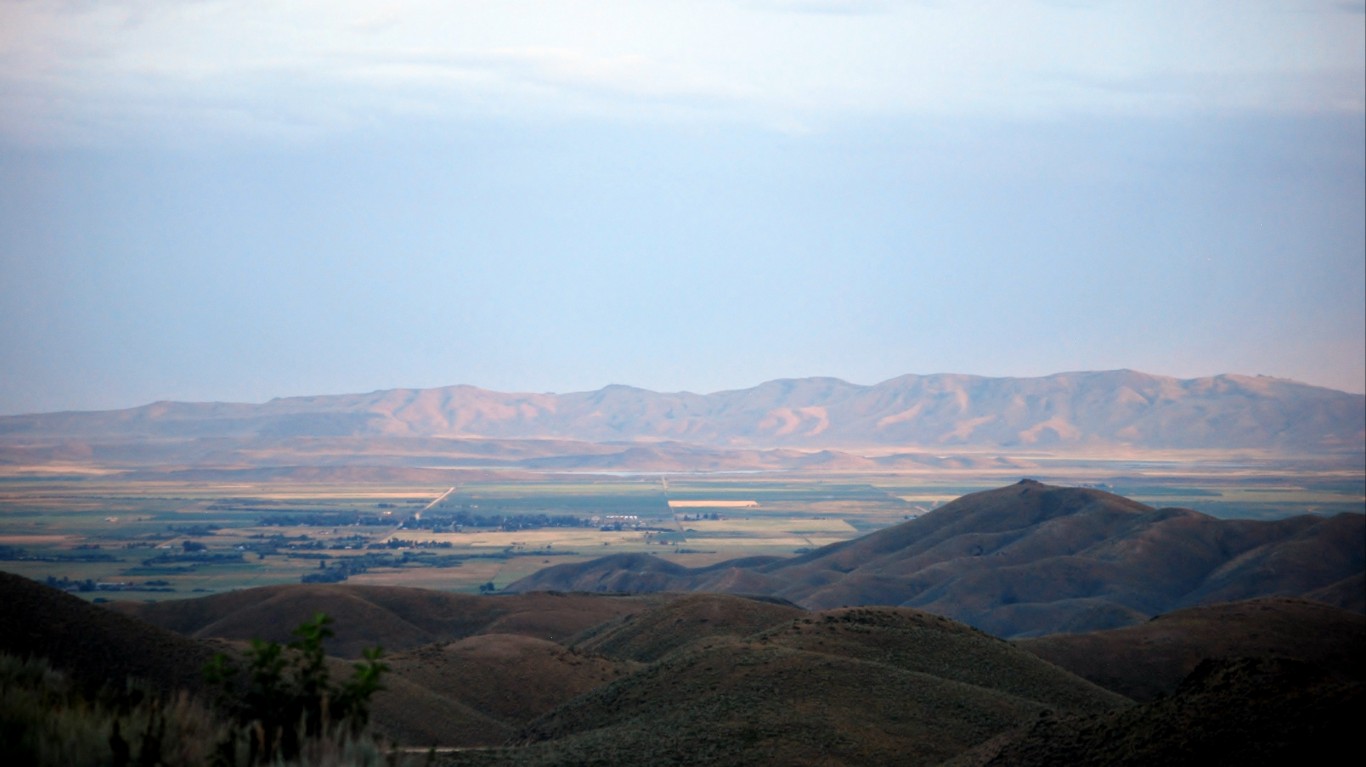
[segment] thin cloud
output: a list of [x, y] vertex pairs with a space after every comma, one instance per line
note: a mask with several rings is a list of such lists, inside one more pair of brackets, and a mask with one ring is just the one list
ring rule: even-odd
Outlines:
[[686, 3], [580, 5], [549, 1], [486, 5], [415, 2], [262, 4], [127, 2], [102, 3], [6, 3], [0, 28], [0, 134], [13, 141], [111, 140], [122, 132], [163, 131], [170, 120], [183, 135], [246, 135], [349, 130], [355, 111], [380, 119], [419, 112], [459, 117], [521, 115], [553, 120], [565, 115], [642, 119], [724, 119], [779, 126], [807, 126], [874, 115], [967, 115], [1004, 118], [1075, 112], [1142, 114], [1209, 109], [1309, 112], [1362, 111], [1363, 74], [1358, 5], [1314, 2], [1284, 6], [1313, 13], [1245, 8], [1232, 19], [1220, 3], [1131, 4], [988, 3], [969, 6], [869, 0], [708, 0]]

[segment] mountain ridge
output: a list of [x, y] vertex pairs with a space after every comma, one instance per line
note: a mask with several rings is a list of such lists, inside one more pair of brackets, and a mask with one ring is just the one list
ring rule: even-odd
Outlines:
[[386, 389], [367, 393], [277, 398], [261, 404], [159, 402], [130, 409], [0, 416], [0, 444], [59, 440], [348, 438], [538, 440], [570, 440], [596, 444], [619, 442], [677, 442], [718, 449], [919, 447], [929, 450], [986, 448], [1019, 450], [1094, 449], [1250, 449], [1294, 453], [1359, 451], [1366, 436], [1366, 397], [1276, 378], [1231, 374], [1191, 379], [1166, 378], [1130, 370], [1069, 372], [1030, 378], [985, 377], [961, 374], [903, 375], [869, 386], [826, 377], [776, 379], [748, 388], [701, 394], [686, 392], [663, 393], [622, 385], [566, 394], [491, 391], [468, 385], [423, 389]]

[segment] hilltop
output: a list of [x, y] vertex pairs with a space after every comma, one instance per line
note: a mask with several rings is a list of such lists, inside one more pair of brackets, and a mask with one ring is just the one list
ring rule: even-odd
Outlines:
[[619, 555], [547, 568], [507, 587], [515, 593], [544, 590], [629, 592], [702, 591], [773, 595], [813, 609], [872, 604], [914, 607], [949, 616], [1003, 637], [1112, 628], [1142, 622], [1153, 615], [1194, 605], [1275, 595], [1310, 597], [1358, 611], [1364, 609], [1361, 583], [1366, 564], [1366, 516], [1346, 513], [1329, 518], [1302, 516], [1273, 521], [1222, 520], [1186, 509], [1158, 509], [1096, 489], [1055, 487], [1026, 479], [1012, 486], [970, 494], [910, 521], [787, 559], [727, 562], [692, 570], [649, 555]]
[[379, 644], [390, 650], [408, 650], [439, 641], [451, 641], [483, 634], [516, 634], [549, 641], [562, 641], [611, 619], [638, 612], [660, 601], [662, 597], [644, 596], [602, 599], [586, 594], [541, 593], [513, 595], [494, 600], [472, 595], [405, 587], [302, 584], [251, 588], [198, 598], [146, 603], [127, 602], [113, 603], [110, 608], [176, 633], [197, 638], [215, 637], [238, 640], [257, 638], [285, 643], [298, 618], [321, 610], [337, 620], [336, 634], [326, 646], [331, 653], [345, 657], [358, 657], [362, 648]]

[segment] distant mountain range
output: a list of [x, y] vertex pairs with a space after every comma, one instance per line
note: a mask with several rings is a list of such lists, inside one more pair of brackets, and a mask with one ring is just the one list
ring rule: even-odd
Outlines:
[[[236, 442], [275, 443], [290, 440], [331, 440], [340, 455], [347, 440], [424, 446], [423, 453], [452, 448], [450, 440], [540, 442], [535, 448], [482, 447], [487, 455], [532, 468], [562, 468], [564, 464], [605, 468], [706, 464], [717, 451], [853, 449], [887, 453], [887, 449], [1035, 451], [1215, 449], [1242, 449], [1292, 453], [1361, 452], [1366, 438], [1366, 397], [1274, 378], [1231, 375], [1182, 380], [1124, 370], [1066, 373], [1034, 378], [993, 378], [963, 375], [906, 375], [867, 387], [832, 378], [783, 379], [746, 389], [705, 394], [661, 393], [615, 384], [593, 392], [558, 394], [502, 393], [467, 386], [379, 391], [367, 394], [283, 398], [260, 404], [161, 402], [127, 410], [0, 416], [0, 460], [17, 462], [62, 451], [91, 454], [114, 443], [214, 442], [215, 450]], [[584, 446], [636, 442], [635, 454]], [[176, 455], [192, 459], [196, 451], [177, 447]], [[796, 459], [769, 458], [785, 466]]]

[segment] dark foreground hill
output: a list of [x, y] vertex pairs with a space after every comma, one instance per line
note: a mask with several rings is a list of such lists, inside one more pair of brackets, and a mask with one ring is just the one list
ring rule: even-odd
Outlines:
[[1182, 681], [1206, 660], [1230, 660], [1246, 657], [1275, 657], [1310, 664], [1343, 678], [1366, 678], [1366, 615], [1300, 599], [1267, 598], [1182, 609], [1134, 626], [1080, 634], [1059, 634], [1016, 640], [1015, 645], [1080, 676], [1142, 703], [1175, 693]]
[[[658, 594], [642, 597], [544, 594], [478, 597], [339, 585], [270, 587], [181, 602], [153, 612], [202, 638], [182, 636], [36, 583], [0, 574], [0, 605], [6, 606], [0, 652], [38, 655], [95, 683], [139, 675], [164, 690], [190, 686], [209, 652], [231, 646], [213, 638], [215, 627], [260, 634], [351, 603], [368, 605], [337, 624], [345, 646], [408, 624], [432, 640], [387, 656], [392, 669], [375, 704], [374, 723], [402, 744], [479, 747], [440, 755], [446, 765], [603, 764], [940, 764], [1078, 764], [1114, 762], [1116, 743], [1145, 758], [1130, 763], [1188, 763], [1191, 753], [1218, 764], [1226, 754], [1257, 763], [1355, 738], [1362, 686], [1363, 617], [1324, 605], [1278, 599], [1198, 608], [1150, 622], [1161, 632], [1136, 633], [1140, 627], [1070, 638], [1050, 651], [1060, 663], [1089, 674], [1087, 664], [1126, 663], [1162, 644], [1180, 647], [1157, 664], [1134, 671], [1167, 679], [1157, 697], [1141, 705], [1106, 685], [1133, 690], [1133, 678], [1097, 676], [1090, 681], [1048, 660], [1040, 640], [1011, 644], [942, 616], [908, 608], [866, 607], [809, 612], [786, 603], [720, 594]], [[1199, 657], [1183, 681], [1169, 681]]]
[[848, 605], [894, 605], [919, 608], [958, 619], [997, 636], [1011, 637], [1112, 628], [1141, 622], [1156, 614], [1195, 605], [1273, 595], [1309, 597], [1354, 610], [1363, 610], [1362, 575], [1366, 565], [1366, 515], [1343, 514], [1328, 518], [1303, 516], [1273, 521], [1223, 520], [1186, 509], [1158, 509], [1095, 489], [1054, 487], [1027, 480], [1013, 486], [967, 495], [915, 520], [788, 559], [723, 563], [693, 570], [645, 555], [623, 555], [547, 568], [509, 586], [514, 593], [544, 590], [634, 592], [697, 590], [778, 596], [813, 610]]
[[13, 574], [0, 572], [0, 652], [21, 658], [47, 658], [88, 688], [97, 688], [108, 683], [120, 688], [128, 678], [139, 678], [165, 689], [201, 689], [204, 666], [216, 652], [224, 648], [221, 644], [195, 640], [145, 622], [97, 607], [75, 596]]
[[1366, 700], [1360, 680], [1345, 680], [1310, 664], [1279, 658], [1256, 657], [1204, 662], [1169, 696], [1138, 706], [1092, 715], [1043, 716], [1026, 728], [1008, 733], [955, 757], [945, 767], [1051, 767], [1055, 765], [1143, 767], [1150, 765], [1200, 765], [1221, 764], [1264, 767], [1292, 764], [1350, 764], [1360, 760], [1360, 724], [1366, 714]]

